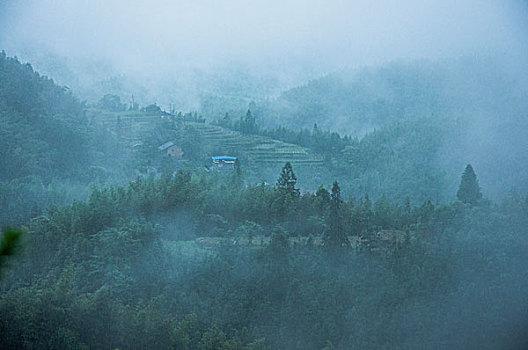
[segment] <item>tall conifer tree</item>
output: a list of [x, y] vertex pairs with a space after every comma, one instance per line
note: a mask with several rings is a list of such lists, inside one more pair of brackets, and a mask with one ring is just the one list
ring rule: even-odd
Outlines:
[[299, 195], [299, 190], [295, 187], [297, 180], [290, 162], [287, 162], [282, 169], [281, 174], [277, 181], [277, 187], [282, 191], [289, 195]]
[[482, 195], [475, 172], [470, 164], [468, 164], [465, 169], [463, 175], [462, 173], [461, 182], [459, 188], [457, 192], [457, 198], [464, 203], [475, 205], [482, 199]]
[[325, 232], [323, 239], [325, 248], [330, 251], [334, 251], [342, 248], [346, 248], [350, 246], [350, 243], [346, 234], [342, 211], [342, 201], [340, 193], [340, 188], [336, 180], [333, 184], [331, 192], [330, 209], [327, 218], [327, 229]]

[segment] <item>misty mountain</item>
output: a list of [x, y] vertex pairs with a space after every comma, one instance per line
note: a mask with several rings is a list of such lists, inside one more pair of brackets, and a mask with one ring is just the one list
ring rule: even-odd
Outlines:
[[528, 90], [528, 83], [525, 77], [502, 61], [491, 58], [464, 57], [457, 59], [434, 61], [427, 60], [406, 62], [396, 62], [377, 67], [366, 68], [356, 71], [339, 71], [284, 92], [275, 100], [262, 106], [263, 123], [273, 123], [293, 127], [312, 127], [315, 122], [322, 128], [334, 130], [344, 134], [356, 135], [391, 122], [409, 119], [436, 116], [454, 116], [459, 118], [472, 120], [478, 118], [480, 122], [517, 118], [528, 111], [528, 104], [525, 97]]
[[140, 1], [0, 0], [0, 97], [0, 349], [113, 349], [250, 350], [299, 349], [316, 350], [383, 349], [528, 349], [528, 34], [528, 3], [511, 0], [371, 1], [231, 1], [158, 0]]
[[153, 63], [151, 72], [128, 72], [121, 69], [119, 63], [112, 63], [93, 57], [85, 57], [76, 60], [60, 55], [25, 49], [22, 56], [28, 61], [33, 63], [35, 68], [43, 74], [53, 77], [58, 84], [67, 86], [74, 91], [77, 97], [90, 103], [95, 103], [106, 94], [119, 95], [122, 101], [130, 105], [133, 98], [136, 103], [144, 105], [156, 103], [168, 110], [172, 107], [178, 110], [196, 110], [211, 118], [222, 115], [227, 111], [236, 111], [246, 108], [250, 101], [278, 95], [284, 88], [298, 85], [305, 80], [298, 77], [257, 72], [246, 67], [228, 63], [220, 68], [183, 66], [169, 67], [159, 66]]
[[[258, 123], [267, 126], [280, 125], [295, 129], [301, 127], [311, 129], [315, 123], [319, 128], [337, 131], [342, 134], [370, 137], [369, 132], [375, 129], [383, 134], [396, 123], [412, 123], [416, 120], [431, 120], [431, 125], [442, 123], [442, 127], [431, 134], [428, 143], [439, 146], [431, 152], [421, 153], [419, 148], [411, 157], [432, 159], [432, 165], [445, 174], [455, 174], [465, 163], [470, 162], [477, 164], [490, 195], [496, 197], [513, 187], [528, 189], [528, 156], [524, 149], [528, 138], [528, 80], [519, 67], [497, 59], [466, 57], [435, 62], [426, 60], [402, 63], [394, 63], [375, 68], [369, 68], [354, 72], [336, 72], [284, 92], [276, 99], [257, 103], [254, 111]], [[401, 132], [411, 134], [420, 130], [411, 131], [400, 128]], [[454, 184], [454, 177], [449, 182]]]

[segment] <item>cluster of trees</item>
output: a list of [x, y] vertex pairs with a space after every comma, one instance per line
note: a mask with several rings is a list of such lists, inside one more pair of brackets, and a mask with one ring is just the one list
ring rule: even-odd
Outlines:
[[315, 122], [312, 131], [303, 127], [298, 131], [291, 130], [283, 126], [279, 126], [271, 129], [264, 128], [258, 125], [255, 117], [249, 108], [244, 117], [240, 117], [239, 121], [232, 121], [230, 116], [227, 112], [224, 117], [215, 121], [216, 124], [229, 129], [239, 131], [245, 134], [252, 134], [264, 136], [290, 143], [299, 145], [310, 148], [319, 153], [331, 156], [339, 156], [342, 150], [353, 142], [349, 136], [342, 137], [336, 132], [325, 131], [320, 129]]
[[[270, 232], [278, 225], [285, 229], [289, 235], [297, 236], [320, 235], [329, 227], [333, 227], [337, 218], [342, 222], [336, 225], [345, 227], [344, 234], [367, 236], [371, 233], [381, 229], [396, 229], [405, 230], [418, 223], [426, 216], [433, 206], [429, 201], [412, 209], [408, 199], [399, 204], [392, 203], [388, 198], [383, 196], [373, 201], [366, 195], [358, 199], [350, 198], [346, 201], [341, 198], [339, 186], [336, 182], [330, 192], [321, 186], [315, 193], [309, 192], [301, 193], [296, 186], [296, 178], [291, 165], [287, 162], [275, 187], [264, 183], [240, 187], [240, 175], [235, 172], [228, 174], [216, 174], [197, 177], [188, 172], [180, 172], [174, 176], [166, 176], [156, 180], [140, 178], [131, 183], [128, 188], [114, 187], [93, 190], [86, 203], [76, 202], [69, 206], [55, 208], [50, 211], [51, 216], [66, 210], [67, 216], [80, 215], [79, 219], [67, 220], [65, 230], [73, 232], [93, 232], [115, 224], [124, 218], [141, 217], [164, 225], [168, 212], [179, 211], [189, 213], [196, 235], [229, 236], [240, 226], [252, 227], [255, 232]], [[86, 226], [80, 227], [75, 226], [80, 222], [84, 222]]]
[[[282, 126], [271, 129], [256, 126], [252, 127], [244, 127], [246, 131], [251, 129], [254, 134], [264, 136], [305, 147], [316, 153], [324, 156], [324, 171], [317, 173], [317, 168], [299, 169], [304, 178], [313, 178], [315, 182], [304, 182], [308, 188], [316, 188], [318, 183], [328, 183], [335, 179], [339, 179], [344, 192], [357, 195], [368, 192], [376, 196], [386, 195], [392, 198], [402, 200], [409, 195], [420, 202], [429, 199], [444, 201], [453, 199], [453, 188], [452, 184], [456, 183], [458, 174], [439, 167], [438, 158], [445, 150], [445, 141], [438, 136], [445, 134], [453, 122], [451, 118], [422, 118], [394, 123], [368, 133], [361, 138], [342, 136], [335, 132], [321, 130], [316, 123], [311, 130], [305, 129], [294, 131]], [[217, 120], [216, 124], [235, 130], [241, 130], [239, 125], [246, 125], [242, 117], [240, 122], [232, 123], [228, 115], [222, 120]], [[243, 154], [245, 150], [240, 150], [238, 154]], [[254, 116], [250, 120], [254, 124]]]
[[29, 64], [22, 64], [15, 58], [8, 57], [1, 51], [0, 56], [0, 120], [2, 124], [0, 134], [0, 203], [5, 210], [0, 211], [0, 225], [16, 224], [41, 213], [52, 203], [61, 203], [70, 202], [75, 198], [85, 198], [89, 193], [89, 183], [94, 182], [106, 183], [124, 180], [126, 164], [123, 149], [115, 136], [102, 129], [91, 126], [84, 112], [86, 107], [67, 88], [58, 86], [50, 79], [35, 72]]
[[22, 64], [15, 58], [6, 57], [5, 52], [0, 52], [0, 115], [3, 125], [0, 131], [0, 147], [3, 155], [0, 161], [0, 180], [4, 181], [37, 173], [49, 178], [52, 171], [74, 174], [76, 169], [86, 160], [86, 153], [84, 148], [88, 141], [82, 111], [83, 105], [66, 89], [56, 86], [53, 81], [36, 73], [29, 64]]
[[[138, 179], [126, 187], [94, 189], [87, 201], [51, 207], [46, 215], [29, 221], [22, 252], [10, 258], [0, 286], [0, 338], [4, 348], [58, 347], [63, 348], [107, 348], [248, 349], [283, 348], [328, 349], [401, 347], [406, 348], [479, 346], [483, 348], [520, 347], [525, 339], [522, 319], [515, 304], [525, 300], [521, 292], [528, 284], [528, 278], [521, 271], [526, 264], [528, 198], [513, 194], [497, 205], [487, 201], [471, 203], [464, 193], [478, 185], [466, 169], [459, 192], [460, 201], [443, 205], [424, 204], [413, 208], [408, 201], [398, 205], [382, 197], [372, 203], [367, 195], [359, 200], [342, 200], [337, 182], [329, 191], [322, 187], [316, 193], [300, 193], [291, 164], [285, 165], [275, 185], [234, 186], [234, 174], [218, 174], [200, 178], [187, 173], [155, 180]], [[210, 248], [201, 248], [191, 239], [209, 235], [237, 238], [240, 233], [272, 237], [268, 245], [241, 246], [233, 243], [236, 239], [220, 241]], [[369, 248], [380, 229], [397, 229], [407, 232], [406, 239], [393, 247], [390, 255]], [[296, 243], [295, 236], [311, 234], [322, 238], [322, 243]], [[364, 236], [363, 249], [352, 249], [349, 239], [351, 234]]]
[[[499, 203], [483, 199], [477, 176], [469, 164], [464, 171], [458, 190], [446, 191], [449, 180], [431, 157], [445, 146], [439, 137], [452, 121], [432, 118], [401, 121], [354, 140], [315, 128], [296, 132], [283, 128], [268, 130], [259, 127], [251, 111], [233, 124], [228, 117], [219, 122], [247, 134], [259, 134], [302, 145], [326, 156], [324, 182], [311, 170], [303, 176], [287, 162], [275, 183], [244, 184], [240, 170], [232, 173], [167, 172], [160, 178], [139, 177], [126, 186], [102, 186], [86, 189], [91, 180], [117, 182], [118, 168], [124, 165], [119, 138], [89, 125], [84, 115], [84, 106], [68, 91], [2, 52], [0, 56], [0, 154], [0, 223], [26, 223], [23, 230], [4, 230], [0, 239], [0, 345], [5, 349], [40, 348], [272, 349], [281, 348], [325, 349], [374, 348], [522, 348], [526, 346], [525, 330], [528, 233], [528, 198], [512, 192]], [[197, 132], [180, 121], [204, 122], [197, 113], [165, 118], [145, 143], [152, 150], [168, 139], [180, 139], [186, 155], [198, 165], [205, 152]], [[315, 191], [300, 191], [298, 182], [308, 175], [320, 183], [333, 183], [330, 189], [321, 186]], [[155, 163], [151, 154], [135, 154], [134, 168], [165, 165]], [[119, 114], [123, 107], [119, 99], [105, 95], [100, 106]], [[291, 98], [304, 97], [303, 90], [289, 92]], [[437, 200], [455, 197], [459, 200], [441, 205]], [[151, 105], [144, 112], [160, 113], [158, 105]], [[323, 106], [316, 106], [308, 112], [317, 117]], [[392, 83], [402, 84], [397, 75]], [[383, 100], [377, 106], [385, 111]], [[357, 194], [345, 198], [342, 193]]]
[[255, 116], [252, 113], [250, 109], [248, 109], [245, 115], [238, 120], [232, 121], [230, 116], [228, 112], [226, 112], [224, 118], [215, 121], [216, 124], [226, 128], [234, 130], [239, 131], [244, 134], [258, 134], [260, 130], [259, 126], [257, 125]]
[[115, 95], [111, 94], [106, 94], [98, 101], [97, 106], [98, 107], [102, 109], [114, 112], [118, 112], [127, 110], [127, 105], [123, 103], [121, 103], [121, 99], [120, 96]]
[[[320, 130], [329, 130], [360, 137], [360, 148], [355, 142], [344, 151], [355, 157], [345, 157], [344, 163], [336, 156], [327, 157], [327, 166], [356, 162], [356, 157], [369, 166], [367, 170], [363, 167], [356, 173], [353, 166], [351, 175], [344, 169], [331, 174], [330, 179], [317, 179], [326, 184], [336, 178], [340, 180], [344, 192], [386, 194], [396, 197], [411, 195], [422, 200], [428, 198], [443, 201], [454, 199], [444, 195], [457, 192], [449, 183], [456, 183], [459, 168], [469, 161], [478, 166], [488, 195], [497, 199], [513, 186], [523, 191], [528, 190], [528, 154], [519, 147], [528, 137], [528, 100], [515, 91], [527, 91], [527, 81], [504, 66], [504, 62], [491, 57], [461, 57], [436, 61], [393, 62], [380, 66], [351, 71], [338, 71], [283, 92], [278, 98], [258, 99], [250, 111], [258, 117], [259, 131], [286, 128], [294, 131], [287, 136], [289, 142], [302, 144], [324, 154], [330, 153], [330, 149], [342, 150], [338, 143], [318, 149], [304, 140], [308, 137], [314, 124], [318, 125]], [[206, 117], [213, 119], [228, 110], [233, 120], [245, 115], [248, 106], [247, 99], [236, 108], [216, 103], [215, 113], [205, 113]], [[349, 186], [347, 178], [352, 179], [357, 173], [366, 175]], [[442, 185], [426, 191], [426, 182]], [[409, 184], [413, 177], [419, 182], [417, 186]], [[424, 194], [414, 192], [415, 188], [425, 189]], [[431, 164], [416, 164], [423, 160], [431, 160]], [[301, 135], [297, 135], [300, 128], [306, 129]], [[362, 150], [369, 143], [373, 148]]]

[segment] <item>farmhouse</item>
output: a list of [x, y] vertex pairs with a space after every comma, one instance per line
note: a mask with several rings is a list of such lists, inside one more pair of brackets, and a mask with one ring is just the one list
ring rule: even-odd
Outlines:
[[183, 152], [181, 148], [173, 143], [172, 141], [169, 141], [158, 147], [158, 150], [163, 151], [165, 151], [169, 156], [178, 160], [182, 160]]

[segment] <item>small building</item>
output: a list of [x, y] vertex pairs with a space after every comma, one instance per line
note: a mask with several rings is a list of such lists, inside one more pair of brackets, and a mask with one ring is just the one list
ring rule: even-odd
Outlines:
[[181, 160], [183, 156], [183, 152], [181, 148], [180, 147], [176, 145], [173, 145], [167, 149], [167, 154], [171, 157], [178, 160]]
[[234, 166], [237, 159], [237, 157], [229, 156], [214, 156], [212, 157], [213, 165], [214, 169], [215, 169], [223, 171], [232, 171], [234, 170]]
[[181, 148], [173, 143], [172, 141], [169, 141], [158, 147], [159, 151], [164, 151], [171, 157], [178, 160], [182, 160], [183, 152]]

